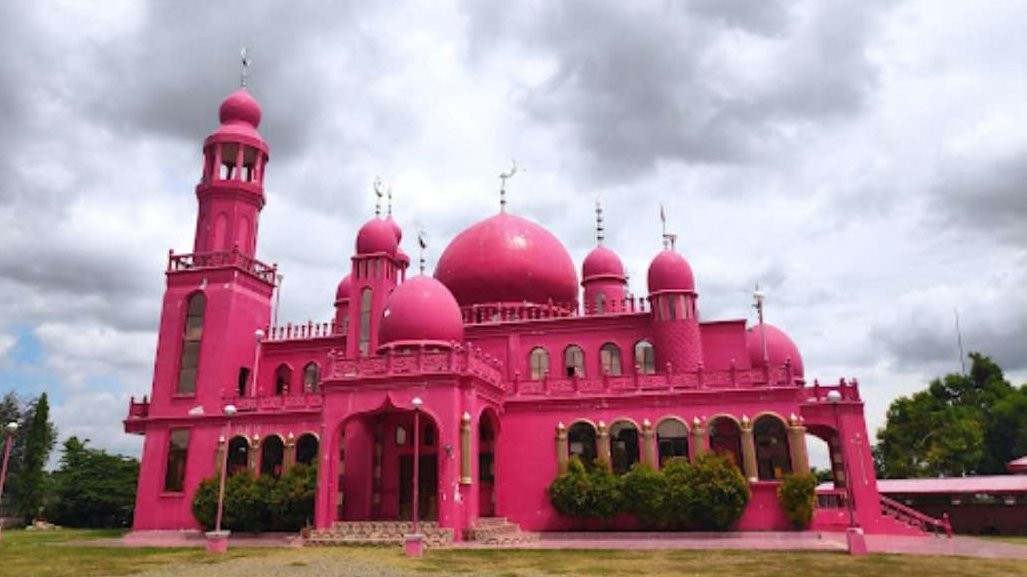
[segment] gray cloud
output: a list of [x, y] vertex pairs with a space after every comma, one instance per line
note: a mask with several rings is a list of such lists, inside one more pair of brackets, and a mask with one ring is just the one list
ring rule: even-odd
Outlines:
[[954, 227], [970, 232], [999, 237], [1015, 246], [1027, 246], [1027, 179], [1027, 147], [1002, 156], [977, 159], [952, 158], [941, 167], [936, 187], [932, 191], [932, 207], [934, 213], [931, 225], [947, 228]]

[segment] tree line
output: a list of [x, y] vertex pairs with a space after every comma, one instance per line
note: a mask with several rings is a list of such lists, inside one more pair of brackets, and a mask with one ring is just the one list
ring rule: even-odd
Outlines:
[[33, 399], [23, 400], [14, 392], [8, 392], [0, 401], [0, 428], [5, 428], [7, 423], [16, 422], [19, 426], [12, 438], [7, 480], [0, 506], [0, 514], [6, 517], [16, 517], [27, 523], [39, 518], [69, 527], [125, 527], [131, 525], [139, 470], [138, 459], [110, 454], [103, 450], [88, 446], [90, 440], [71, 436], [62, 443], [62, 453], [56, 470], [48, 471], [47, 464], [57, 441], [57, 431], [50, 419], [48, 396], [44, 393]]

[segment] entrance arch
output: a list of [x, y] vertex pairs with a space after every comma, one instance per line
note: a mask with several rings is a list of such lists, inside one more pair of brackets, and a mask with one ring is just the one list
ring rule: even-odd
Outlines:
[[499, 420], [492, 409], [485, 409], [479, 417], [478, 436], [478, 455], [479, 517], [492, 517], [496, 515], [496, 481], [495, 466], [497, 461], [495, 453], [498, 444]]

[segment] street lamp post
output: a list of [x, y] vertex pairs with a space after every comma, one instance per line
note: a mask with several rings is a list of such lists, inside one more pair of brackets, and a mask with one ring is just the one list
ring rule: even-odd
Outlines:
[[256, 343], [255, 348], [254, 364], [252, 373], [253, 379], [249, 397], [255, 397], [258, 395], [258, 375], [261, 347], [262, 343], [265, 337], [265, 333], [262, 329], [257, 329], [254, 334]]
[[[18, 428], [18, 423], [12, 421], [7, 424], [5, 428], [7, 432], [7, 439], [6, 437], [2, 468], [0, 468], [0, 505], [2, 505], [2, 500], [7, 473], [13, 437]], [[3, 517], [0, 514], [0, 544], [2, 544]]]
[[405, 536], [404, 548], [406, 555], [413, 557], [419, 557], [423, 555], [424, 543], [424, 535], [420, 533], [419, 516], [419, 478], [420, 468], [419, 464], [420, 452], [420, 412], [423, 401], [419, 396], [411, 400], [414, 410], [413, 458], [412, 501], [412, 532]]
[[223, 517], [224, 499], [231, 438], [230, 434], [231, 428], [231, 418], [238, 412], [234, 405], [228, 404], [223, 409], [226, 420], [224, 435], [225, 442], [220, 471], [218, 499], [214, 531], [207, 534], [207, 550], [211, 553], [222, 553], [227, 552], [229, 531], [223, 531], [221, 526]]
[[836, 432], [839, 440], [839, 448], [842, 452], [842, 461], [845, 480], [845, 487], [846, 505], [849, 518], [849, 526], [846, 532], [849, 555], [859, 556], [868, 554], [863, 532], [857, 521], [854, 503], [854, 495], [852, 487], [852, 479], [848, 453], [845, 449], [845, 434], [838, 407], [842, 397], [840, 391], [832, 390], [827, 395], [828, 401], [832, 404], [837, 428]]

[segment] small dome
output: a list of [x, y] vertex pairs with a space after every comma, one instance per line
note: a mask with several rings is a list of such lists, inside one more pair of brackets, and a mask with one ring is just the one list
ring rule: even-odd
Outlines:
[[526, 219], [506, 213], [501, 213], [475, 224], [461, 232], [445, 249], [438, 261], [434, 276], [447, 286], [462, 306], [496, 303], [525, 303], [544, 304], [551, 300], [556, 304], [564, 305], [576, 302], [578, 293], [578, 282], [574, 264], [567, 250], [555, 236], [543, 227]]
[[617, 254], [604, 246], [600, 245], [594, 248], [586, 257], [583, 263], [582, 270], [583, 282], [593, 279], [604, 278], [611, 278], [619, 280], [625, 280], [623, 264]]
[[350, 299], [350, 297], [352, 282], [351, 275], [348, 274], [342, 278], [337, 287], [336, 296], [336, 302]]
[[462, 342], [464, 327], [461, 312], [456, 300], [446, 287], [434, 278], [423, 275], [418, 275], [399, 285], [387, 298], [379, 329], [379, 341], [381, 345], [421, 342], [444, 343]]
[[648, 286], [650, 294], [666, 291], [695, 291], [695, 283], [693, 273], [689, 264], [679, 253], [670, 249], [665, 249], [656, 256], [651, 263], [648, 270]]
[[[796, 377], [801, 379], [804, 375], [804, 367], [801, 355], [797, 347], [787, 334], [771, 324], [764, 323], [763, 330], [766, 341], [767, 358], [771, 367], [780, 367], [790, 360], [793, 372]], [[746, 337], [751, 364], [755, 369], [764, 367], [760, 327], [756, 325], [748, 329]]]
[[356, 243], [356, 254], [363, 255], [385, 253], [391, 256], [395, 256], [398, 246], [394, 232], [386, 221], [376, 217], [368, 221], [358, 232]]
[[258, 102], [251, 96], [247, 90], [240, 88], [228, 96], [222, 103], [219, 110], [219, 117], [222, 124], [226, 124], [236, 122], [244, 122], [256, 128], [258, 127], [261, 119], [261, 108]]
[[397, 248], [396, 259], [400, 264], [404, 268], [408, 267], [410, 263], [410, 257], [405, 252], [402, 248]]
[[402, 230], [398, 224], [393, 218], [391, 214], [386, 216], [385, 222], [389, 225], [393, 232], [396, 238], [397, 244], [401, 243], [403, 235]]

